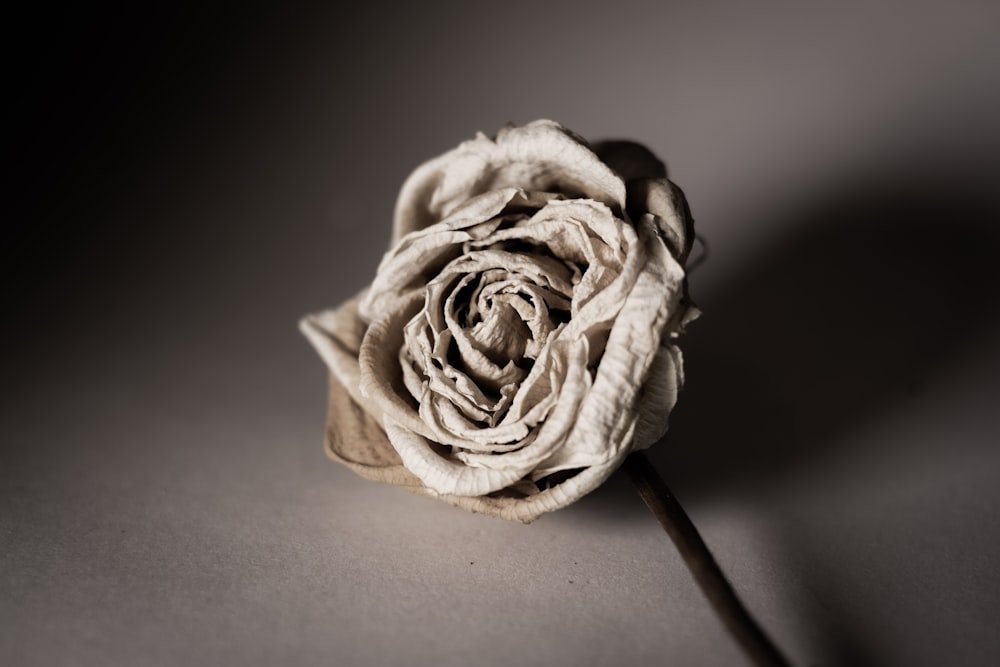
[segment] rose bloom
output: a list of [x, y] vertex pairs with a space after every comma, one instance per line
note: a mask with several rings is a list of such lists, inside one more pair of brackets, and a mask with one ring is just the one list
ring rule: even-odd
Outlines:
[[305, 317], [300, 326], [331, 369], [326, 447], [331, 457], [367, 478], [402, 486], [475, 512], [526, 522], [573, 502], [605, 481], [631, 451], [647, 448], [662, 437], [683, 380], [682, 359], [674, 340], [697, 312], [687, 298], [684, 264], [692, 239], [692, 223], [682, 192], [665, 178], [665, 167], [646, 149], [630, 142], [608, 142], [592, 146], [555, 122], [541, 120], [519, 127], [507, 126], [494, 139], [481, 135], [420, 166], [404, 184], [396, 205], [392, 244], [370, 287], [338, 308]]

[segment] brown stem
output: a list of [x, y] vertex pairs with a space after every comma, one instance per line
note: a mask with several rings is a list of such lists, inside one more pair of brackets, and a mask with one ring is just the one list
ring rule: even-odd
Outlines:
[[634, 452], [627, 457], [623, 467], [642, 498], [670, 537], [699, 586], [726, 627], [755, 665], [788, 667], [789, 663], [765, 634], [740, 601], [692, 522], [655, 468], [642, 452]]

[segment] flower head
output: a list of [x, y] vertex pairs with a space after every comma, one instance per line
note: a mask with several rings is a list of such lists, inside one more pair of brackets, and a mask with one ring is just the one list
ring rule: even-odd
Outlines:
[[625, 141], [592, 146], [552, 121], [503, 128], [494, 139], [481, 135], [420, 166], [404, 183], [396, 208], [392, 242], [370, 287], [338, 308], [305, 317], [301, 327], [332, 370], [326, 447], [331, 456], [366, 477], [406, 487], [473, 511], [525, 522], [571, 503], [601, 484], [631, 451], [646, 448], [661, 438], [683, 380], [682, 359], [674, 340], [697, 312], [688, 302], [683, 263], [691, 246], [692, 224], [682, 192], [666, 179], [663, 165], [645, 148]]

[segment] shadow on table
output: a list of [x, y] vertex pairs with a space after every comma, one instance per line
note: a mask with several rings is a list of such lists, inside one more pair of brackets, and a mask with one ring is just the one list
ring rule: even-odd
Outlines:
[[709, 295], [706, 312], [683, 339], [689, 377], [665, 445], [650, 453], [663, 470], [674, 469], [683, 480], [672, 480], [690, 496], [712, 495], [733, 486], [771, 482], [838, 441], [837, 435], [885, 409], [921, 392], [964, 345], [984, 342], [984, 331], [998, 311], [1000, 300], [996, 268], [1000, 258], [1000, 233], [996, 210], [984, 196], [916, 182], [871, 188], [851, 188], [817, 199], [781, 226], [793, 232], [734, 278], [721, 294]]
[[[989, 343], [986, 335], [1000, 304], [996, 267], [1000, 264], [1000, 238], [996, 206], [987, 189], [924, 180], [869, 179], [865, 184], [845, 184], [784, 215], [777, 228], [789, 230], [788, 235], [736, 272], [720, 293], [699, 296], [696, 277], [692, 282], [692, 295], [705, 312], [682, 339], [688, 377], [667, 438], [648, 455], [688, 507], [709, 499], [750, 497], [773, 486], [831, 447], [850, 447], [839, 434], [923, 391], [963, 346]], [[644, 511], [627, 484], [616, 483], [589, 506], [602, 516], [639, 517]], [[865, 652], [845, 629], [827, 628], [827, 640], [844, 664], [865, 665]], [[721, 247], [726, 239], [709, 239]]]

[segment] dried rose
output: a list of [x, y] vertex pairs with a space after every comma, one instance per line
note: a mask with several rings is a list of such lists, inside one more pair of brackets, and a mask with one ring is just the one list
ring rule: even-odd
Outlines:
[[592, 146], [556, 123], [544, 120], [501, 130], [495, 140], [482, 135], [421, 166], [405, 182], [397, 202], [392, 245], [369, 288], [338, 308], [305, 317], [300, 326], [332, 370], [326, 445], [331, 456], [364, 477], [406, 487], [472, 511], [526, 522], [573, 502], [600, 485], [632, 451], [647, 448], [663, 436], [683, 378], [681, 353], [673, 341], [697, 311], [687, 301], [684, 263], [692, 238], [692, 224], [682, 192], [666, 179], [663, 164], [637, 143], [613, 142]]

